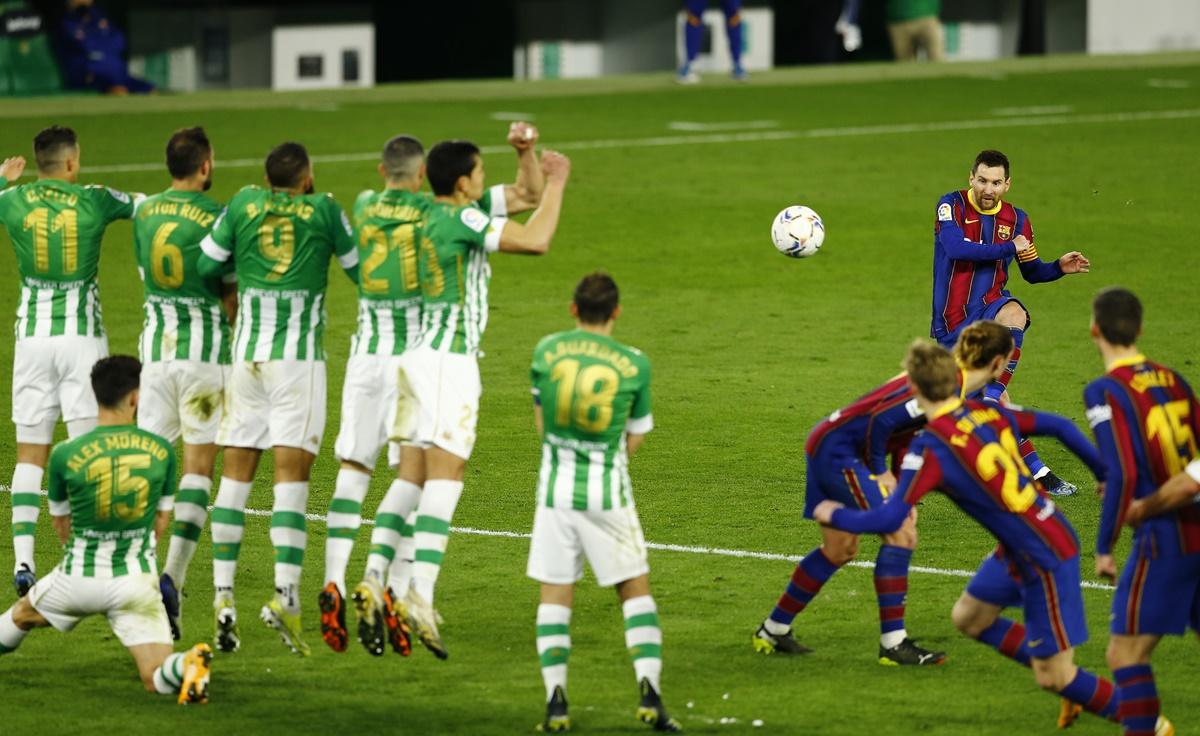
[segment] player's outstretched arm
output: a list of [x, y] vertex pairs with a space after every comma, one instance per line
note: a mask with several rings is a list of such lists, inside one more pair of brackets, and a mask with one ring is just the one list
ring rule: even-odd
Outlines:
[[547, 151], [542, 158], [541, 164], [546, 183], [540, 204], [527, 223], [523, 224], [510, 220], [505, 222], [500, 237], [499, 248], [501, 252], [539, 255], [547, 252], [558, 224], [566, 184], [570, 174], [570, 159], [555, 151]]
[[1132, 502], [1126, 512], [1124, 522], [1131, 526], [1137, 526], [1146, 519], [1184, 507], [1190, 504], [1200, 502], [1200, 460], [1193, 460], [1185, 470], [1171, 477], [1151, 495]]
[[535, 150], [539, 135], [536, 127], [524, 121], [511, 123], [506, 141], [517, 151], [518, 167], [515, 183], [504, 186], [506, 212], [511, 215], [531, 210], [539, 206], [545, 185], [545, 178]]
[[1078, 428], [1069, 419], [1052, 413], [1006, 407], [1005, 409], [1013, 418], [1020, 433], [1025, 436], [1049, 436], [1057, 439], [1088, 466], [1097, 480], [1104, 481], [1107, 477], [1107, 468], [1096, 448]]

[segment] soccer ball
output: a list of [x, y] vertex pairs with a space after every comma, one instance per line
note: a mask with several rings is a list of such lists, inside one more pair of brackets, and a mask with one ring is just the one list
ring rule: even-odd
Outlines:
[[821, 218], [816, 212], [807, 206], [788, 206], [776, 216], [772, 224], [771, 235], [775, 247], [784, 255], [795, 258], [809, 257], [817, 253], [823, 242], [825, 231]]

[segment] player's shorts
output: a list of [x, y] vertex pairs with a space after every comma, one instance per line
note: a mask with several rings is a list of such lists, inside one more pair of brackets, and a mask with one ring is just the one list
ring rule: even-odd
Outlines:
[[147, 363], [142, 368], [138, 412], [138, 426], [174, 442], [182, 435], [184, 443], [195, 445], [213, 444], [216, 440], [223, 413], [224, 394], [231, 367], [199, 361], [181, 360]]
[[978, 600], [1003, 608], [1023, 607], [1026, 631], [1026, 646], [1033, 657], [1046, 658], [1086, 642], [1088, 638], [1080, 582], [1079, 556], [1061, 562], [1053, 571], [1038, 570], [1021, 578], [1012, 571], [1007, 561], [993, 553], [986, 558], [966, 588], [966, 592]]
[[1189, 626], [1194, 630], [1200, 631], [1200, 554], [1170, 557], [1149, 558], [1135, 552], [1128, 559], [1118, 582], [1112, 605], [1111, 633], [1115, 635], [1182, 635]]
[[568, 585], [581, 580], [585, 558], [594, 572], [599, 585], [607, 587], [648, 574], [649, 568], [644, 537], [635, 509], [630, 507], [596, 511], [586, 511], [539, 506], [536, 510], [527, 569], [528, 576], [542, 583]]
[[16, 342], [14, 354], [12, 388], [12, 420], [16, 426], [17, 442], [36, 444], [51, 444], [54, 428], [60, 416], [68, 424], [89, 421], [93, 424], [99, 412], [90, 379], [91, 369], [98, 360], [108, 355], [107, 337], [56, 336], [22, 338]]
[[[352, 355], [347, 362], [343, 387], [339, 431], [335, 444], [335, 455], [339, 460], [354, 462], [370, 469], [374, 469], [380, 449], [387, 443], [395, 422], [398, 378], [401, 368], [401, 356], [383, 355]], [[398, 465], [398, 447], [389, 447], [389, 465]]]
[[472, 356], [438, 352], [428, 348], [416, 348], [401, 356], [401, 371], [397, 378], [398, 401], [391, 439], [397, 442], [425, 447], [436, 446], [464, 459], [469, 459], [476, 439], [476, 427], [481, 386], [477, 360]]
[[233, 363], [227, 387], [225, 408], [216, 443], [223, 446], [265, 449], [278, 446], [300, 448], [316, 456], [320, 447], [326, 416], [326, 364], [322, 361], [278, 361]]
[[879, 506], [887, 497], [888, 491], [862, 461], [855, 456], [818, 449], [816, 454], [807, 458], [807, 472], [804, 517], [812, 520], [815, 507], [824, 500], [832, 500], [852, 509], [866, 510]]
[[82, 619], [92, 615], [106, 615], [112, 631], [125, 647], [147, 644], [172, 644], [172, 636], [159, 589], [157, 576], [148, 572], [109, 578], [94, 578], [65, 574], [57, 567], [33, 586], [28, 595], [33, 608], [56, 629], [63, 632], [71, 631]]
[[994, 320], [1005, 305], [1011, 302], [1016, 302], [1026, 312], [1026, 322], [1023, 329], [1026, 330], [1032, 325], [1028, 310], [1016, 297], [1006, 296], [968, 314], [965, 320], [952, 331], [945, 335], [936, 338], [938, 343], [944, 347], [952, 350], [958, 339], [960, 332], [972, 323], [984, 320]]

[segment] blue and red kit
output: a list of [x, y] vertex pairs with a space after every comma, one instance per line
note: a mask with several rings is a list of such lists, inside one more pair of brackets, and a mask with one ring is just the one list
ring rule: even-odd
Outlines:
[[[1005, 201], [990, 210], [983, 210], [975, 204], [972, 191], [968, 189], [947, 193], [938, 202], [935, 223], [931, 336], [945, 347], [952, 347], [961, 328], [980, 319], [994, 319], [1002, 306], [1014, 297], [1007, 291], [1008, 269], [1017, 252], [1012, 240], [1019, 235], [1034, 243], [1033, 231], [1027, 213]], [[1032, 247], [1017, 260], [1022, 276], [1029, 283], [1050, 282], [1062, 277], [1063, 272], [1057, 261], [1043, 262]]]
[[[1084, 393], [1088, 419], [1107, 464], [1108, 476], [1096, 546], [1097, 554], [1111, 555], [1131, 500], [1152, 495], [1160, 485], [1199, 456], [1196, 445], [1200, 436], [1200, 403], [1184, 378], [1172, 369], [1137, 356], [1114, 363], [1106, 374], [1090, 383]], [[1195, 504], [1145, 520], [1134, 532], [1132, 552], [1122, 572], [1113, 602], [1112, 633], [1122, 635], [1157, 634], [1183, 634], [1188, 625], [1200, 630], [1200, 509]]]
[[1021, 435], [1052, 435], [1060, 440], [1101, 478], [1104, 471], [1099, 455], [1084, 435], [1067, 420], [1056, 415], [1001, 407], [993, 402], [959, 401], [929, 420], [904, 459], [897, 488], [884, 504], [870, 511], [836, 510], [831, 525], [851, 533], [889, 533], [899, 528], [914, 505], [930, 491], [940, 490], [999, 540], [998, 555], [984, 562], [971, 586], [992, 591], [986, 601], [1003, 606], [1021, 603], [1025, 609], [1028, 656], [1045, 657], [1084, 642], [1087, 635], [1079, 583], [1078, 538], [1067, 519], [1030, 475], [1017, 450]]

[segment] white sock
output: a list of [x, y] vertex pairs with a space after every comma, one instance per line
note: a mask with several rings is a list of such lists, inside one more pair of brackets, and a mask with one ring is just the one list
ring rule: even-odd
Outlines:
[[6, 611], [0, 615], [0, 655], [8, 653], [16, 650], [24, 639], [28, 632], [17, 627], [14, 621], [11, 607]]
[[764, 620], [763, 625], [767, 632], [773, 636], [781, 636], [786, 635], [792, 627], [773, 620], [768, 617], [768, 618]]
[[328, 533], [325, 549], [325, 585], [333, 581], [344, 596], [346, 591], [345, 572], [361, 523], [361, 506], [369, 487], [370, 475], [353, 469], [344, 467], [339, 470], [336, 480], [335, 492], [329, 508], [327, 525]]
[[274, 500], [270, 531], [270, 537], [276, 553], [275, 572], [275, 588], [286, 611], [291, 614], [299, 613], [298, 589], [300, 582], [307, 535], [305, 515], [309, 488], [308, 481], [277, 483], [274, 487]]
[[36, 528], [41, 506], [40, 494], [44, 471], [43, 467], [30, 463], [17, 463], [14, 469], [11, 486], [13, 543], [14, 549], [14, 573], [24, 565], [28, 566], [30, 571], [36, 571], [34, 552]]
[[375, 577], [379, 582], [383, 583], [394, 560], [403, 535], [406, 517], [417, 507], [422, 491], [421, 487], [409, 482], [397, 479], [392, 482], [380, 504], [375, 517], [376, 523], [371, 536], [371, 547], [366, 566], [366, 575]]
[[625, 638], [635, 669], [635, 676], [638, 682], [647, 679], [657, 692], [661, 693], [660, 681], [662, 666], [661, 650], [662, 646], [662, 635], [654, 600], [649, 594], [625, 601], [622, 608], [625, 621]]
[[227, 477], [222, 477], [212, 513], [211, 528], [213, 547], [213, 571], [214, 583], [219, 598], [221, 589], [233, 590], [238, 557], [244, 532], [244, 511], [253, 483], [237, 481]]
[[183, 588], [186, 578], [187, 570], [194, 555], [198, 540], [207, 519], [207, 508], [209, 495], [212, 485], [212, 479], [198, 474], [186, 474], [181, 479], [175, 503], [173, 528], [163, 572], [170, 576], [179, 590]]
[[169, 695], [178, 694], [184, 678], [184, 653], [172, 653], [166, 658], [161, 666], [154, 671], [153, 680], [156, 691], [160, 694]]
[[538, 606], [536, 618], [536, 642], [546, 694], [547, 703], [552, 698], [555, 688], [560, 687], [566, 692], [568, 660], [571, 646], [569, 631], [571, 608], [560, 605], [543, 603]]
[[881, 646], [885, 649], [891, 649], [897, 646], [907, 638], [907, 634], [905, 629], [882, 633], [880, 638]]
[[414, 529], [416, 524], [417, 510], [413, 509], [406, 518], [404, 531], [391, 566], [388, 572], [388, 584], [398, 598], [403, 598], [407, 593], [411, 584], [415, 551]]
[[1043, 465], [1043, 467], [1034, 475], [1034, 479], [1039, 480], [1051, 472], [1048, 466]]
[[463, 489], [463, 482], [442, 479], [426, 480], [421, 496], [414, 533], [415, 550], [412, 585], [418, 594], [428, 602], [433, 603], [434, 590], [447, 547], [450, 523]]

